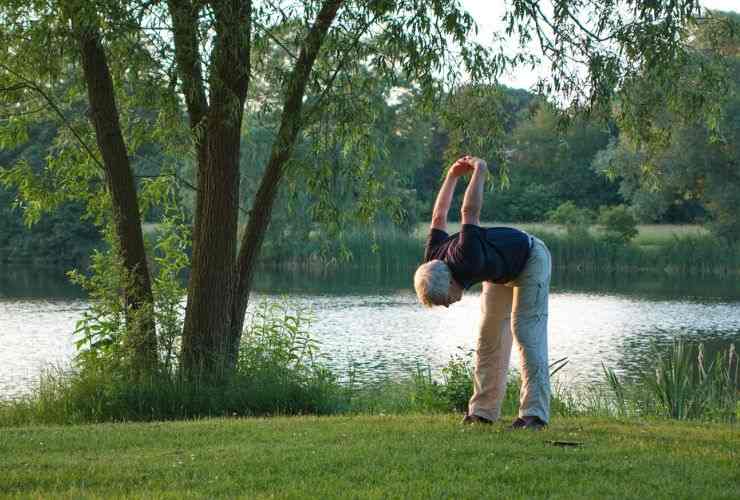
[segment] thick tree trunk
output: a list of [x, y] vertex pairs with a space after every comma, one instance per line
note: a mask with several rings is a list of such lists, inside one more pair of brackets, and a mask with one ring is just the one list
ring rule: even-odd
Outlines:
[[236, 255], [239, 179], [240, 132], [244, 104], [250, 76], [249, 56], [250, 42], [251, 3], [237, 0], [211, 2], [216, 21], [216, 37], [211, 57], [209, 86], [210, 103], [206, 103], [200, 72], [197, 32], [198, 7], [189, 0], [167, 0], [173, 22], [176, 56], [193, 132], [205, 149], [198, 148], [198, 189], [193, 238], [193, 252], [181, 358], [184, 371], [190, 377], [221, 378], [235, 366], [247, 303], [256, 260], [267, 226], [284, 165], [291, 155], [300, 124], [302, 101], [309, 75], [324, 38], [343, 0], [326, 0], [302, 47], [298, 60], [289, 80], [282, 122], [265, 176], [262, 181], [237, 262]]
[[[182, 365], [186, 375], [192, 378], [220, 379], [227, 374], [232, 365], [228, 354], [230, 318], [234, 293], [233, 268], [236, 256], [237, 240], [240, 142], [242, 118], [250, 74], [250, 29], [251, 3], [237, 0], [213, 2], [216, 37], [212, 53], [209, 83], [210, 103], [204, 120], [199, 125], [205, 127], [206, 149], [202, 157], [199, 150], [198, 187], [193, 238], [193, 253], [183, 336]], [[189, 105], [192, 124], [193, 118], [193, 107]]]
[[286, 162], [291, 157], [296, 138], [301, 126], [301, 114], [306, 86], [314, 64], [326, 35], [344, 0], [325, 0], [310, 31], [305, 40], [288, 82], [287, 92], [278, 135], [273, 145], [269, 161], [253, 204], [248, 224], [242, 239], [236, 266], [236, 287], [232, 313], [229, 345], [232, 363], [236, 358], [244, 324], [244, 319], [247, 307], [257, 259], [270, 221], [272, 209]]
[[124, 291], [125, 302], [132, 312], [133, 324], [129, 324], [128, 341], [133, 350], [135, 367], [145, 373], [154, 370], [157, 360], [157, 346], [155, 326], [153, 318], [153, 301], [151, 285], [144, 244], [135, 183], [121, 129], [115, 99], [113, 84], [106, 57], [97, 27], [78, 29], [78, 37], [84, 74], [90, 106], [90, 119], [95, 129], [97, 144], [101, 153], [105, 170], [107, 184], [112, 200], [113, 216], [119, 241], [122, 260], [130, 282]]
[[200, 169], [197, 202], [191, 273], [188, 288], [188, 299], [183, 333], [182, 362], [186, 374], [191, 377], [221, 378], [225, 373], [227, 356], [229, 319], [233, 297], [233, 268], [236, 252], [239, 176], [239, 124], [225, 124], [217, 115], [208, 119], [208, 162]]

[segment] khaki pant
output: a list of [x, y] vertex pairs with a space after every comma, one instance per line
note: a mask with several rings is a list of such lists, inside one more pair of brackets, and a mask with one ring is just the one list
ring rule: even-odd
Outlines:
[[479, 337], [475, 359], [474, 382], [474, 393], [469, 403], [468, 412], [494, 421], [499, 418], [505, 393], [512, 345], [512, 335], [516, 338], [520, 355], [521, 386], [519, 416], [537, 416], [545, 422], [549, 422], [550, 392], [547, 334], [549, 284], [551, 275], [551, 256], [545, 244], [535, 237], [532, 250], [523, 270], [515, 280], [504, 285], [484, 281], [481, 299], [481, 316]]

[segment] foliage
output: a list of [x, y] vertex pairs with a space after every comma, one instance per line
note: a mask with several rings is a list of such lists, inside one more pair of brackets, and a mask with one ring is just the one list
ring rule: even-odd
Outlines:
[[638, 234], [637, 221], [628, 208], [623, 205], [609, 207], [601, 207], [598, 217], [598, 222], [603, 228], [606, 238], [617, 243], [627, 243], [633, 239]]
[[547, 212], [567, 200], [575, 200], [580, 207], [595, 209], [602, 205], [610, 205], [619, 202], [616, 186], [590, 169], [593, 156], [607, 145], [612, 133], [608, 124], [584, 115], [577, 115], [571, 118], [570, 126], [565, 126], [558, 115], [558, 109], [551, 103], [539, 101], [530, 106], [528, 111], [517, 123], [507, 140], [507, 146], [511, 152], [512, 190], [520, 193], [531, 185], [542, 186], [553, 197], [553, 205], [536, 215], [536, 219], [543, 220]]
[[468, 403], [472, 396], [473, 378], [473, 361], [472, 359], [473, 351], [464, 352], [461, 348], [457, 348], [461, 351], [451, 357], [446, 366], [442, 367], [442, 396], [448, 401], [452, 409], [459, 412], [466, 412]]
[[[525, 46], [536, 35], [541, 53], [551, 61], [552, 77], [539, 88], [564, 105], [555, 106], [540, 99], [530, 111], [533, 119], [516, 123], [516, 115], [530, 105], [530, 96], [497, 87], [494, 80], [511, 65], [537, 62], [521, 54], [511, 57], [475, 43], [473, 18], [455, 0], [372, 2], [313, 1], [303, 2], [85, 2], [63, 0], [48, 2], [0, 2], [0, 62], [0, 141], [6, 150], [28, 143], [32, 127], [50, 123], [56, 131], [41, 169], [21, 159], [2, 169], [3, 182], [15, 189], [29, 223], [69, 202], [76, 202], [106, 232], [109, 248], [94, 255], [92, 278], [75, 277], [91, 290], [95, 306], [79, 326], [87, 349], [78, 361], [102, 380], [124, 378], [133, 352], [147, 362], [157, 354], [167, 376], [179, 369], [196, 378], [203, 372], [218, 378], [237, 367], [236, 358], [257, 261], [278, 195], [292, 196], [293, 206], [273, 229], [275, 254], [283, 254], [285, 240], [310, 241], [317, 222], [324, 232], [312, 240], [327, 254], [349, 259], [344, 230], [351, 222], [369, 229], [376, 220], [410, 225], [409, 207], [416, 207], [411, 156], [423, 151], [453, 157], [462, 147], [490, 158], [500, 169], [499, 185], [508, 184], [508, 160], [521, 162], [519, 216], [534, 218], [576, 192], [596, 192], [603, 180], [584, 168], [614, 134], [609, 128], [583, 120], [576, 112], [586, 108], [606, 113], [615, 108], [625, 131], [645, 133], [648, 144], [666, 145], [665, 134], [652, 133], [661, 116], [664, 99], [639, 99], [651, 89], [638, 85], [642, 76], [652, 78], [674, 114], [685, 104], [688, 116], [712, 119], [718, 110], [709, 98], [724, 87], [720, 64], [702, 64], [685, 32], [701, 11], [694, 1], [652, 1], [597, 3], [569, 0], [548, 17], [535, 2], [516, 2], [507, 6], [505, 33]], [[139, 222], [140, 215], [165, 212], [163, 226], [158, 297], [151, 298], [147, 258]], [[178, 323], [179, 274], [187, 264], [188, 239], [193, 249], [184, 322]], [[132, 177], [168, 177], [177, 185], [167, 192], [180, 208], [169, 214], [157, 183], [129, 182]], [[180, 188], [187, 186], [196, 191], [192, 232], [188, 232]], [[436, 137], [412, 130], [414, 117], [447, 129]], [[162, 160], [152, 169], [128, 161], [143, 158]], [[416, 102], [392, 104], [393, 93], [411, 95]], [[565, 135], [554, 133], [565, 120], [578, 125]], [[572, 13], [585, 6], [593, 13], [586, 22]], [[155, 354], [151, 327], [156, 327], [162, 344]], [[240, 165], [242, 151], [257, 143], [253, 155]], [[441, 101], [445, 106], [436, 116], [428, 109]], [[701, 83], [675, 86], [676, 77]], [[470, 75], [471, 85], [457, 86], [463, 75]], [[514, 130], [511, 144], [502, 139], [506, 130]], [[710, 122], [706, 128], [713, 138], [719, 127]], [[735, 199], [730, 190], [715, 199]], [[49, 46], [61, 48], [51, 58]]]
[[611, 408], [620, 416], [639, 415], [643, 416], [652, 415], [681, 420], [690, 419], [727, 421], [734, 422], [738, 417], [738, 390], [740, 379], [737, 353], [733, 344], [726, 352], [718, 352], [713, 360], [705, 359], [703, 344], [694, 346], [681, 339], [676, 339], [667, 353], [661, 353], [653, 346], [654, 369], [641, 374], [636, 382], [626, 384], [610, 369], [604, 368], [606, 383], [611, 392]]
[[52, 213], [42, 216], [38, 222], [29, 228], [23, 223], [22, 216], [17, 208], [13, 208], [13, 191], [4, 191], [0, 187], [0, 261], [16, 263], [32, 263], [80, 265], [88, 261], [91, 251], [101, 245], [101, 236], [95, 225], [85, 218], [84, 209], [79, 203], [65, 203]]
[[[610, 272], [630, 273], [642, 272], [695, 275], [735, 275], [740, 268], [740, 246], [725, 243], [697, 226], [642, 227], [639, 236], [626, 245], [616, 245], [592, 225], [577, 226], [569, 232], [560, 225], [534, 224], [512, 224], [538, 236], [547, 244], [559, 268], [597, 273]], [[307, 241], [287, 242], [280, 247], [280, 253], [274, 252], [271, 244], [266, 247], [263, 263], [272, 266], [316, 271], [329, 270], [337, 266], [362, 272], [371, 269], [391, 273], [412, 273], [421, 260], [428, 229], [427, 224], [421, 224], [415, 230], [405, 233], [396, 228], [386, 226], [357, 229], [347, 233], [344, 241], [352, 256], [349, 261], [338, 260], [322, 253], [322, 244], [314, 240], [322, 237], [320, 232], [313, 233]], [[451, 231], [458, 230], [453, 223]]]
[[[347, 260], [352, 257], [346, 240], [352, 237], [353, 226], [392, 225], [410, 227], [416, 219], [416, 209], [411, 205], [414, 194], [408, 181], [416, 159], [413, 155], [418, 144], [408, 139], [419, 131], [401, 110], [410, 104], [404, 102], [391, 106], [386, 100], [391, 88], [389, 82], [371, 83], [376, 74], [356, 74], [351, 91], [351, 105], [340, 99], [326, 106], [317, 121], [307, 124], [300, 137], [286, 177], [266, 241], [266, 254], [280, 253], [294, 242], [306, 241], [314, 235], [312, 243], [321, 246], [320, 254], [328, 259]], [[245, 178], [262, 173], [261, 160], [252, 152], [249, 160], [258, 162], [243, 169]], [[256, 133], [250, 136], [250, 151], [261, 151], [260, 136]], [[246, 188], [248, 204], [253, 202], [255, 186]]]
[[61, 202], [53, 212], [42, 214], [26, 203], [23, 189], [20, 193], [14, 186], [16, 178], [9, 167], [13, 165], [23, 165], [24, 172], [32, 171], [37, 173], [42, 170], [45, 162], [44, 157], [50, 153], [54, 136], [57, 132], [56, 128], [48, 123], [43, 123], [28, 130], [29, 143], [13, 148], [0, 146], [0, 261], [19, 262], [53, 262], [76, 263], [86, 261], [92, 248], [100, 245], [101, 237], [93, 222], [86, 217], [85, 204], [78, 201]]
[[558, 206], [557, 209], [548, 214], [548, 221], [552, 223], [568, 226], [581, 226], [590, 224], [593, 219], [593, 213], [586, 209], [578, 208], [571, 200]]
[[551, 211], [548, 215], [548, 221], [552, 223], [559, 224], [565, 226], [568, 233], [574, 237], [588, 238], [588, 229], [594, 218], [594, 212], [588, 209], [578, 207], [571, 201], [567, 201], [558, 206], [555, 210]]
[[[633, 129], [632, 118], [620, 120], [621, 131], [619, 140], [597, 155], [593, 167], [620, 181], [620, 190], [627, 200], [637, 208], [642, 219], [667, 218], [678, 211], [699, 218], [706, 214], [709, 224], [716, 234], [730, 241], [737, 241], [740, 236], [740, 223], [738, 194], [740, 183], [740, 123], [738, 119], [740, 107], [740, 60], [738, 56], [740, 15], [732, 13], [715, 13], [710, 17], [695, 24], [687, 37], [693, 42], [692, 57], [668, 89], [665, 83], [651, 79], [650, 72], [632, 82], [625, 92], [625, 99], [664, 99], [675, 88], [681, 88], [684, 96], [701, 102], [679, 108], [670, 105], [655, 117], [646, 112], [639, 120], [649, 120], [654, 124], [649, 134]], [[722, 90], [709, 99], [695, 94], [705, 82], [697, 75], [709, 68], [716, 73], [714, 82], [721, 84]], [[707, 107], [713, 109], [707, 116]]]
[[82, 318], [77, 322], [75, 334], [80, 337], [75, 343], [78, 352], [77, 359], [79, 366], [97, 370], [103, 367], [108, 367], [112, 373], [123, 374], [129, 368], [125, 362], [129, 357], [132, 346], [126, 345], [125, 341], [129, 320], [137, 320], [129, 315], [133, 312], [122, 302], [119, 289], [130, 285], [130, 279], [120, 262], [119, 251], [115, 245], [117, 240], [112, 234], [112, 230], [108, 229], [106, 236], [109, 246], [108, 250], [94, 251], [90, 260], [90, 277], [73, 270], [68, 274], [72, 282], [78, 284], [90, 295], [90, 306], [83, 314]]
[[[562, 200], [554, 191], [547, 186], [535, 182], [530, 183], [515, 182], [510, 188], [495, 193], [484, 205], [481, 212], [483, 217], [489, 220], [506, 220], [526, 222], [543, 221], [548, 213], [555, 209]], [[512, 178], [517, 178], [517, 174], [512, 174]]]
[[726, 353], [718, 353], [715, 359], [708, 362], [704, 359], [704, 347], [700, 344], [697, 350], [680, 340], [674, 343], [668, 356], [655, 355], [657, 364], [654, 373], [646, 374], [645, 380], [667, 416], [677, 419], [698, 418], [705, 416], [714, 416], [721, 419], [734, 419], [737, 401], [738, 373], [738, 361], [734, 346]]
[[651, 245], [639, 246], [635, 244], [623, 245], [615, 245], [607, 239], [586, 233], [577, 235], [569, 234], [563, 235], [534, 231], [536, 235], [545, 241], [559, 267], [592, 272], [625, 272], [644, 271], [692, 274], [735, 274], [740, 268], [740, 246], [725, 244], [712, 235], [695, 235], [677, 236]]
[[125, 379], [131, 370], [127, 363], [131, 359], [130, 350], [135, 348], [128, 333], [144, 317], [153, 314], [157, 336], [159, 365], [158, 369], [169, 375], [174, 375], [182, 326], [182, 301], [185, 291], [182, 285], [182, 274], [189, 266], [189, 231], [184, 212], [179, 208], [175, 186], [172, 178], [165, 176], [144, 183], [142, 190], [142, 204], [145, 209], [155, 204], [163, 211], [161, 222], [157, 227], [151, 253], [156, 265], [153, 280], [155, 302], [150, 306], [151, 310], [135, 311], [121, 300], [121, 288], [131, 286], [131, 277], [121, 262], [120, 251], [117, 245], [118, 239], [111, 226], [105, 228], [107, 248], [95, 251], [91, 257], [88, 275], [76, 270], [69, 273], [70, 279], [79, 285], [88, 293], [90, 305], [78, 322], [75, 333], [80, 337], [76, 342], [78, 353], [76, 360], [79, 370], [106, 371], [112, 376]]
[[[87, 348], [79, 354], [81, 363], [73, 371], [51, 370], [44, 373], [34, 393], [13, 403], [12, 418], [39, 423], [72, 423], [114, 421], [183, 419], [210, 416], [263, 415], [312, 413], [335, 413], [346, 408], [345, 392], [332, 372], [326, 368], [318, 351], [318, 344], [309, 333], [310, 317], [306, 311], [297, 310], [284, 301], [279, 303], [263, 303], [256, 307], [248, 324], [237, 367], [232, 377], [218, 385], [186, 380], [179, 375], [175, 359], [167, 359], [167, 343], [160, 340], [161, 364], [157, 378], [132, 381], [120, 351], [124, 348], [121, 324], [124, 311], [107, 309], [100, 317], [82, 319], [80, 328], [85, 334], [82, 340]], [[169, 333], [167, 321], [182, 322], [182, 311], [178, 311], [174, 319], [162, 304], [157, 304], [159, 310], [157, 327], [160, 339]], [[1, 422], [8, 423], [11, 416], [2, 412]], [[104, 307], [103, 303], [95, 302], [92, 309]], [[167, 272], [172, 272], [172, 264], [167, 264]]]
[[[419, 362], [405, 378], [394, 380], [387, 378], [372, 382], [365, 382], [351, 379], [347, 387], [348, 397], [348, 410], [357, 413], [375, 413], [386, 414], [454, 412], [465, 414], [468, 410], [468, 404], [473, 394], [474, 366], [474, 350], [464, 350], [460, 347], [458, 352], [451, 357], [437, 376], [433, 375], [431, 367]], [[502, 419], [516, 416], [519, 407], [521, 379], [519, 373], [510, 369], [501, 408]], [[553, 396], [552, 405], [553, 413], [559, 415], [571, 415], [576, 413], [569, 408], [577, 404], [566, 399], [567, 394], [556, 392]], [[553, 362], [550, 367], [551, 378], [568, 363], [567, 357]]]
[[256, 373], [273, 370], [286, 380], [290, 378], [302, 378], [318, 365], [319, 360], [318, 343], [309, 332], [311, 317], [308, 312], [296, 308], [294, 312], [285, 298], [280, 302], [270, 302], [264, 301], [256, 306], [249, 319], [243, 338], [243, 346], [240, 352], [239, 363], [240, 369], [247, 373]]
[[154, 315], [157, 331], [157, 342], [162, 371], [169, 374], [175, 373], [182, 329], [182, 322], [184, 314], [183, 301], [186, 292], [183, 286], [183, 275], [189, 267], [190, 226], [187, 224], [185, 212], [172, 200], [173, 193], [165, 190], [162, 219], [156, 230], [154, 247], [151, 253], [154, 257], [155, 273], [153, 277], [154, 307]]

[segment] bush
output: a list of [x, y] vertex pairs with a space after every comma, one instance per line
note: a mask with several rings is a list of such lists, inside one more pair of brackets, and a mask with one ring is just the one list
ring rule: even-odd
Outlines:
[[513, 186], [509, 189], [498, 192], [494, 195], [492, 201], [484, 203], [481, 215], [483, 219], [489, 220], [529, 222], [542, 220], [548, 212], [557, 207], [559, 201], [557, 195], [551, 188], [538, 184], [528, 184], [523, 187], [519, 186]]
[[589, 209], [577, 207], [572, 201], [567, 201], [558, 206], [556, 209], [547, 214], [547, 220], [552, 223], [563, 225], [569, 234], [580, 237], [584, 237], [588, 236], [588, 229], [595, 217], [593, 212]]
[[594, 219], [594, 215], [591, 210], [577, 207], [572, 201], [568, 201], [561, 204], [554, 210], [548, 213], [547, 216], [549, 222], [566, 226], [579, 225], [587, 225], [592, 223]]
[[474, 351], [461, 351], [461, 352], [451, 357], [447, 365], [442, 369], [443, 381], [443, 389], [442, 393], [450, 408], [460, 412], [466, 412], [468, 403], [473, 394], [473, 362], [472, 358]]
[[608, 207], [601, 207], [598, 219], [598, 223], [603, 227], [605, 239], [617, 243], [626, 243], [630, 241], [638, 234], [637, 221], [630, 209], [623, 205]]
[[115, 421], [141, 421], [183, 419], [217, 416], [293, 414], [332, 414], [346, 409], [346, 394], [333, 373], [321, 363], [316, 343], [306, 331], [310, 318], [304, 311], [294, 310], [285, 302], [259, 304], [248, 324], [236, 371], [228, 380], [213, 384], [183, 379], [176, 370], [160, 372], [157, 378], [132, 380], [123, 368], [86, 359], [84, 365], [73, 371], [49, 370], [43, 375], [35, 391], [29, 397], [0, 405], [0, 425], [26, 425], [30, 423], [58, 424]]

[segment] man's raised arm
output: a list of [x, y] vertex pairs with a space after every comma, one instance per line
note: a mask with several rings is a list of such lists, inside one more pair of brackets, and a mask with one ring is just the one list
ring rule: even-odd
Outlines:
[[473, 169], [473, 175], [466, 190], [461, 211], [462, 219], [462, 224], [472, 224], [480, 226], [480, 215], [482, 206], [484, 185], [487, 168], [486, 162], [482, 159], [473, 157], [467, 160]]
[[458, 177], [473, 169], [472, 165], [463, 158], [456, 161], [450, 168], [437, 196], [433, 210], [431, 224], [431, 229], [439, 229], [447, 232], [447, 216], [451, 203]]

